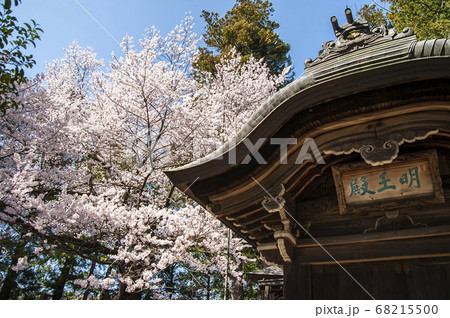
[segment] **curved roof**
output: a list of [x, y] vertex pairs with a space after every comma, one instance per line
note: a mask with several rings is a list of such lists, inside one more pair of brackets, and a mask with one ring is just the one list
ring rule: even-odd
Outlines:
[[[378, 137], [385, 137], [396, 141], [398, 145], [418, 141], [431, 135], [437, 136], [435, 142], [450, 147], [450, 100], [448, 88], [450, 84], [450, 39], [427, 40], [418, 42], [410, 28], [399, 34], [381, 27], [368, 32], [365, 23], [360, 21], [344, 25], [336, 32], [339, 40], [325, 42], [317, 58], [305, 62], [305, 75], [285, 87], [260, 106], [244, 127], [231, 140], [209, 155], [186, 165], [165, 172], [177, 187], [206, 208], [228, 226], [252, 244], [261, 246], [273, 240], [274, 226], [281, 223], [280, 216], [267, 211], [261, 204], [266, 194], [254, 180], [271, 190], [282, 184], [293, 201], [303, 195], [330, 166], [348, 159], [339, 155], [358, 152], [362, 145], [373, 137], [375, 121], [380, 127]], [[286, 166], [279, 163], [280, 147], [266, 143], [258, 150], [268, 163], [263, 166], [253, 159], [247, 164], [240, 164], [250, 152], [243, 140], [248, 138], [254, 145], [259, 138], [297, 138], [298, 144], [289, 148], [287, 157], [296, 159], [306, 138], [313, 137], [327, 164], [321, 165], [308, 161], [300, 165], [293, 164], [291, 158]], [[229, 164], [230, 155], [235, 155], [236, 164]]]
[[[204, 157], [182, 166], [166, 170], [165, 173], [171, 176], [175, 176], [177, 171], [182, 172], [195, 167], [200, 166], [208, 162], [221, 159], [225, 155], [236, 148], [244, 139], [249, 137], [256, 128], [260, 125], [275, 111], [282, 105], [297, 94], [312, 86], [316, 86], [326, 81], [334, 81], [353, 74], [390, 65], [394, 63], [405, 62], [417, 58], [446, 57], [450, 57], [450, 40], [446, 39], [440, 39], [426, 40], [418, 42], [415, 36], [410, 34], [406, 37], [401, 37], [401, 40], [394, 37], [387, 40], [383, 39], [382, 43], [374, 43], [357, 51], [348, 53], [344, 56], [334, 56], [324, 61], [320, 60], [321, 64], [310, 67], [305, 70], [306, 75], [299, 78], [288, 85], [276, 93], [260, 106], [248, 121], [237, 134], [219, 148]], [[308, 66], [308, 60], [304, 63]]]

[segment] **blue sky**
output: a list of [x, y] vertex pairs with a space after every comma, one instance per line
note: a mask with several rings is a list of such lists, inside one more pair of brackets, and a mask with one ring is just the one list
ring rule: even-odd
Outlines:
[[[84, 7], [112, 36], [120, 42], [124, 35], [128, 34], [138, 39], [146, 28], [154, 26], [164, 34], [168, 32], [185, 17], [185, 12], [190, 12], [194, 18], [195, 26], [195, 32], [200, 35], [204, 32], [205, 25], [200, 15], [203, 10], [218, 12], [222, 15], [233, 6], [236, 0], [108, 0], [22, 0], [22, 4], [12, 10], [21, 22], [26, 22], [30, 19], [34, 19], [44, 31], [36, 49], [31, 50], [37, 63], [35, 67], [27, 72], [27, 76], [33, 76], [38, 72], [45, 71], [45, 63], [64, 56], [63, 48], [68, 47], [71, 42], [75, 40], [82, 46], [92, 46], [99, 57], [109, 62], [112, 50], [118, 53], [120, 49], [117, 44], [80, 6]], [[335, 39], [329, 18], [335, 14], [342, 25], [346, 22], [344, 12], [346, 6], [350, 7], [356, 17], [356, 8], [360, 7], [365, 3], [371, 3], [371, 0], [272, 0], [274, 10], [273, 19], [281, 25], [277, 31], [283, 40], [291, 45], [290, 53], [297, 78], [303, 71], [303, 62], [308, 58], [314, 59], [321, 48], [322, 42]]]

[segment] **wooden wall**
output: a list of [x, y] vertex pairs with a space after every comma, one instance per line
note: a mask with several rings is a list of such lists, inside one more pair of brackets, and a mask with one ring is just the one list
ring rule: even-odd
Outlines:
[[[397, 209], [400, 215], [406, 215], [416, 222], [397, 223], [393, 228], [390, 223], [384, 227], [380, 226], [375, 232], [381, 237], [403, 230], [424, 230], [423, 238], [420, 234], [402, 243], [392, 241], [374, 242], [372, 255], [369, 243], [346, 245], [339, 239], [349, 235], [358, 235], [365, 239], [365, 229], [373, 228], [377, 220], [384, 215], [385, 209], [343, 215], [339, 214], [333, 180], [330, 173], [324, 173], [302, 198], [298, 198], [296, 210], [297, 218], [319, 242], [328, 243], [326, 247], [336, 259], [347, 260], [342, 264], [344, 270], [319, 248], [307, 243], [313, 240], [303, 232], [294, 253], [294, 263], [284, 265], [284, 283], [283, 287], [284, 299], [372, 299], [346, 272], [347, 271], [376, 299], [450, 299], [450, 249], [448, 227], [450, 223], [450, 151], [440, 148], [438, 152], [440, 163], [440, 175], [445, 196], [445, 203], [427, 205], [417, 204]], [[427, 144], [433, 146], [434, 138], [412, 145], [406, 150], [419, 151]], [[428, 231], [436, 231], [432, 236], [427, 236]], [[408, 255], [407, 251], [415, 252]], [[444, 233], [440, 232], [445, 226]], [[427, 245], [432, 240], [431, 245]]]
[[[389, 299], [450, 299], [450, 258], [437, 258], [433, 259], [419, 259], [364, 263], [343, 264], [344, 268], [376, 299], [384, 300]], [[291, 264], [285, 266], [284, 289], [284, 299], [318, 299], [322, 300], [335, 299], [358, 300], [371, 298], [339, 265], [305, 265]]]

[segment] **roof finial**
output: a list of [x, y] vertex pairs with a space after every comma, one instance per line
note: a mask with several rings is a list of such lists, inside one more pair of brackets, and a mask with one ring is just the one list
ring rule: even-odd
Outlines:
[[385, 42], [389, 40], [398, 39], [413, 35], [413, 31], [412, 28], [406, 28], [403, 32], [398, 34], [392, 30], [387, 30], [385, 24], [371, 30], [367, 21], [363, 19], [354, 20], [351, 9], [347, 5], [345, 12], [347, 23], [340, 26], [336, 17], [337, 16], [332, 16], [330, 20], [337, 40], [324, 42], [322, 46], [323, 49], [319, 52], [319, 56], [314, 61], [310, 59], [305, 61], [305, 67], [307, 68], [318, 64], [332, 57], [366, 47], [366, 46], [373, 45], [378, 41]]
[[354, 21], [352, 14], [352, 13], [351, 9], [347, 7], [345, 10], [345, 13], [347, 21], [350, 24], [352, 24]]
[[338, 30], [339, 26], [338, 20], [337, 20], [336, 16], [332, 16], [330, 20], [331, 20], [332, 26], [335, 32]]

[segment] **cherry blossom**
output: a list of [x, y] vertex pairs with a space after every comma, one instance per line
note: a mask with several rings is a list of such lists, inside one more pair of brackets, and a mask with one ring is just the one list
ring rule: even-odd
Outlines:
[[[126, 292], [132, 293], [147, 289], [158, 289], [160, 279], [156, 276], [168, 266], [181, 261], [203, 272], [214, 270], [241, 279], [240, 263], [247, 260], [241, 253], [245, 243], [235, 237], [231, 241], [231, 264], [227, 270], [227, 229], [214, 217], [176, 190], [164, 174], [163, 169], [193, 160], [192, 140], [203, 138], [224, 142], [241, 127], [252, 112], [283, 83], [288, 69], [279, 76], [271, 75], [263, 60], [250, 59], [243, 64], [239, 54], [234, 51], [217, 66], [217, 75], [208, 74], [202, 83], [193, 78], [192, 65], [198, 55], [198, 38], [193, 32], [192, 18], [188, 17], [164, 38], [154, 27], [148, 30], [137, 43], [129, 35], [122, 40], [122, 53], [112, 56], [112, 61], [107, 65], [96, 57], [92, 48], [82, 48], [75, 42], [66, 50], [64, 58], [48, 63], [46, 72], [22, 87], [17, 108], [7, 110], [0, 118], [0, 221], [13, 226], [18, 226], [40, 237], [44, 244], [33, 251], [37, 256], [51, 249], [58, 249], [115, 268], [102, 277], [91, 275], [86, 279], [73, 282], [83, 287], [107, 289], [116, 284], [126, 285]], [[212, 257], [205, 263], [190, 253], [193, 246], [202, 246], [211, 251]], [[20, 270], [27, 266], [27, 257], [19, 259], [14, 270]], [[205, 148], [202, 155], [214, 149]]]

